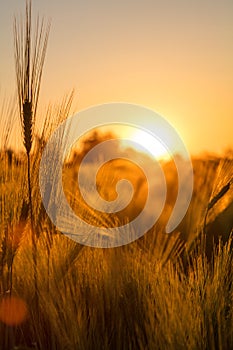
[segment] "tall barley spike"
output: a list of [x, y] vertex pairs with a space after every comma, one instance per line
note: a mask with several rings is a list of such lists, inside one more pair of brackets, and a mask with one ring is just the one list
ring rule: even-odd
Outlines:
[[34, 33], [32, 37], [32, 11], [31, 0], [26, 0], [26, 6], [25, 23], [14, 18], [14, 45], [15, 61], [16, 77], [20, 116], [23, 134], [25, 148], [28, 156], [30, 154], [33, 138], [33, 128], [36, 115], [38, 101], [41, 83], [42, 74], [45, 58], [50, 27], [50, 21], [46, 25], [43, 18], [40, 22], [39, 17], [37, 17]]
[[32, 251], [34, 271], [35, 290], [36, 302], [36, 309], [38, 314], [38, 304], [37, 265], [37, 247], [36, 232], [34, 226], [32, 197], [30, 159], [30, 155], [33, 139], [33, 131], [40, 89], [42, 74], [45, 58], [47, 46], [50, 27], [50, 21], [46, 25], [43, 18], [41, 22], [37, 16], [37, 18], [33, 37], [32, 35], [32, 11], [31, 0], [26, 0], [26, 6], [25, 21], [18, 21], [15, 17], [13, 26], [14, 32], [14, 43], [15, 65], [20, 118], [22, 129], [24, 146], [27, 154], [27, 169], [28, 195], [31, 220], [32, 244]]
[[35, 120], [41, 82], [42, 74], [46, 52], [50, 27], [50, 22], [48, 22], [46, 26], [43, 18], [41, 22], [37, 16], [34, 33], [32, 36], [32, 11], [31, 0], [26, 0], [26, 6], [25, 21], [14, 19], [14, 47], [15, 61], [16, 77], [18, 97], [20, 118], [22, 129], [24, 146], [27, 154], [28, 164], [28, 183], [29, 203], [31, 211], [31, 219], [33, 227], [32, 201], [30, 171], [30, 155], [33, 139], [33, 128]]

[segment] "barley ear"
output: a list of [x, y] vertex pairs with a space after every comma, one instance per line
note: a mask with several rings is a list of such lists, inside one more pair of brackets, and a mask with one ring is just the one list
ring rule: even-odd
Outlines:
[[229, 182], [219, 191], [217, 195], [213, 197], [213, 199], [209, 202], [208, 206], [208, 210], [212, 209], [217, 202], [227, 193], [230, 188], [231, 184], [231, 181]]
[[24, 144], [27, 154], [29, 154], [31, 150], [32, 144], [32, 125], [33, 127], [32, 120], [32, 104], [27, 99], [23, 104], [23, 126]]

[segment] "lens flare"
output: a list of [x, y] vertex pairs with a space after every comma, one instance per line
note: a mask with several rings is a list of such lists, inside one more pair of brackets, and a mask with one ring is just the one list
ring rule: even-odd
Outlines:
[[3, 298], [0, 302], [0, 321], [4, 323], [9, 326], [14, 326], [19, 325], [25, 321], [28, 315], [28, 309], [26, 304], [25, 301], [18, 297], [12, 296], [8, 296]]

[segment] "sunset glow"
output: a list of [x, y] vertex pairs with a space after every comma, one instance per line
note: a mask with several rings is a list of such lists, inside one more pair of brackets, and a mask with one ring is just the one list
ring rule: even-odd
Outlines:
[[[75, 111], [98, 104], [118, 101], [139, 104], [152, 109], [167, 118], [181, 135], [190, 152], [196, 154], [203, 151], [222, 153], [226, 148], [232, 147], [233, 81], [233, 48], [232, 44], [233, 22], [233, 2], [225, 0], [221, 1], [184, 1], [108, 2], [104, 0], [100, 2], [48, 1], [33, 2], [34, 13], [39, 13], [52, 20], [52, 25], [41, 89], [39, 110], [42, 119], [45, 107], [48, 103], [58, 102], [72, 87], [76, 89]], [[12, 16], [23, 10], [17, 0], [2, 3], [0, 14], [0, 39], [1, 53], [0, 72], [2, 92], [14, 93], [15, 83], [13, 55]]]

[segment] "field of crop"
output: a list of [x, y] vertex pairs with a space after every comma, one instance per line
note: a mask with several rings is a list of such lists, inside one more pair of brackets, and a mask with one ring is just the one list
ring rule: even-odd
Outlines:
[[[187, 213], [177, 230], [170, 236], [164, 233], [166, 219], [174, 200], [176, 183], [172, 163], [163, 164], [168, 183], [168, 196], [165, 208], [160, 219], [148, 233], [138, 240], [128, 245], [110, 249], [93, 248], [80, 245], [56, 230], [45, 212], [41, 199], [38, 183], [38, 177], [40, 158], [45, 140], [38, 137], [31, 154], [31, 182], [33, 217], [31, 219], [27, 185], [27, 160], [25, 155], [12, 152], [6, 147], [1, 153], [0, 177], [1, 181], [1, 208], [0, 293], [1, 297], [0, 310], [1, 349], [16, 349], [19, 345], [30, 348], [47, 349], [195, 349], [233, 348], [232, 324], [233, 320], [232, 228], [232, 176], [233, 162], [230, 158], [193, 160], [195, 178], [193, 198]], [[94, 225], [98, 222], [109, 226], [109, 218], [95, 216], [79, 201], [79, 197], [75, 195], [73, 180], [77, 165], [74, 161], [63, 167], [65, 193], [74, 210], [83, 217], [88, 217]], [[110, 179], [119, 174], [119, 161], [107, 170], [108, 174], [99, 186], [101, 190], [111, 189]], [[135, 203], [141, 200], [141, 194], [134, 178], [134, 184], [136, 196]], [[59, 118], [67, 112], [67, 103], [64, 101]], [[91, 163], [86, 170], [88, 175], [91, 170]], [[130, 167], [127, 174], [132, 177]], [[126, 177], [127, 169], [122, 166]], [[56, 112], [52, 121], [56, 120]]]

